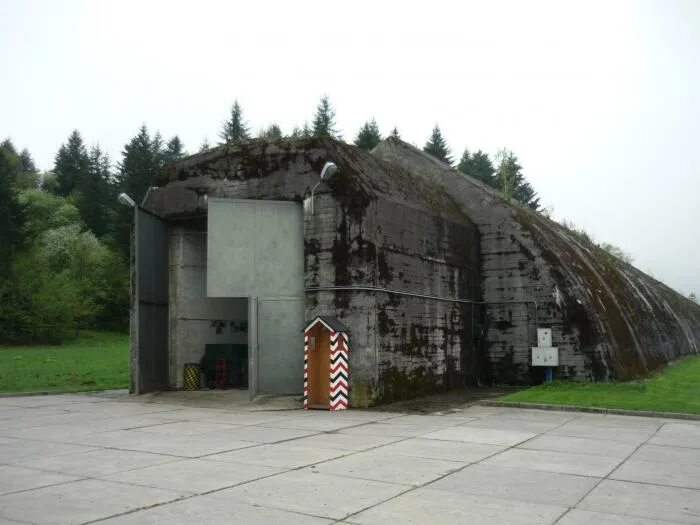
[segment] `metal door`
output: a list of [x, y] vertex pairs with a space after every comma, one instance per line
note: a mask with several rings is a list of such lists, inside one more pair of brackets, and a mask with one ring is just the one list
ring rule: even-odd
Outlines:
[[131, 359], [136, 366], [131, 390], [139, 394], [168, 389], [169, 384], [168, 377], [168, 230], [166, 222], [140, 208], [135, 208], [134, 254], [135, 274], [134, 307], [135, 329], [132, 334]]
[[301, 298], [287, 297], [285, 298], [259, 298], [257, 304], [257, 326], [258, 338], [257, 359], [258, 373], [257, 388], [259, 394], [274, 394], [281, 395], [302, 393], [303, 389], [304, 302]]
[[248, 320], [249, 338], [249, 390], [251, 394], [300, 394], [303, 389], [303, 335], [304, 321], [303, 226], [302, 209], [299, 203], [284, 201], [265, 201], [211, 198], [208, 203], [207, 276], [207, 296], [212, 297], [248, 297], [250, 307]]

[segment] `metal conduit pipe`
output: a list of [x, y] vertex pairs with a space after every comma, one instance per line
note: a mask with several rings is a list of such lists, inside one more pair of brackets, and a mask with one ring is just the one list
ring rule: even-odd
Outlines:
[[537, 310], [538, 306], [536, 300], [520, 300], [498, 301], [477, 301], [469, 299], [453, 298], [405, 291], [380, 287], [359, 285], [361, 286], [326, 286], [306, 287], [304, 292], [335, 291], [368, 291], [381, 292], [398, 295], [427, 299], [441, 301], [468, 304], [488, 305], [493, 304], [533, 304], [535, 312], [535, 337], [538, 329], [537, 318]]

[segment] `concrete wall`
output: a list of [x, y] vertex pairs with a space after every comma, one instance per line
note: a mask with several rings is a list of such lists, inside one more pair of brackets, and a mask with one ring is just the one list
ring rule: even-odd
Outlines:
[[[367, 154], [329, 141], [317, 141], [297, 150], [274, 144], [249, 145], [241, 149], [223, 150], [196, 156], [169, 167], [157, 179], [162, 186], [150, 192], [148, 207], [163, 217], [206, 214], [204, 195], [229, 198], [280, 199], [303, 201], [318, 178], [318, 173], [325, 160], [333, 160], [341, 167], [338, 175], [318, 188], [312, 215], [308, 201], [304, 207], [304, 286], [369, 285], [448, 297], [479, 299], [478, 233], [474, 225], [448, 200], [401, 172], [395, 173]], [[350, 403], [359, 406], [441, 390], [475, 380], [477, 359], [473, 351], [473, 325], [480, 316], [480, 309], [444, 301], [402, 297], [382, 292], [350, 291], [313, 292], [306, 295], [306, 319], [321, 313], [336, 316], [350, 327]], [[173, 275], [173, 289], [196, 278], [203, 287], [202, 272], [206, 262], [200, 259], [198, 267]], [[186, 330], [170, 333], [174, 353], [184, 352], [178, 340]], [[190, 292], [172, 298], [176, 311], [190, 298]], [[176, 235], [184, 245], [197, 244], [191, 233]], [[184, 253], [203, 253], [200, 248], [189, 247]]]
[[[595, 246], [581, 241], [561, 226], [538, 214], [506, 200], [497, 192], [441, 163], [399, 140], [388, 139], [372, 153], [413, 173], [448, 193], [477, 225], [481, 235], [481, 265], [483, 298], [487, 303], [487, 338], [490, 381], [496, 383], [536, 383], [542, 381], [542, 370], [530, 368], [530, 347], [535, 345], [534, 324], [552, 329], [554, 345], [560, 348], [560, 366], [555, 373], [555, 377], [582, 380], [629, 379], [645, 373], [676, 357], [697, 353], [700, 345], [700, 307], [637, 269], [610, 256]], [[537, 302], [536, 322], [533, 303], [529, 305], [525, 301]]]
[[247, 298], [206, 298], [206, 223], [202, 221], [179, 222], [171, 224], [169, 232], [169, 271], [170, 287], [169, 328], [170, 386], [175, 389], [182, 388], [184, 363], [200, 362], [204, 354], [206, 344], [247, 344]]

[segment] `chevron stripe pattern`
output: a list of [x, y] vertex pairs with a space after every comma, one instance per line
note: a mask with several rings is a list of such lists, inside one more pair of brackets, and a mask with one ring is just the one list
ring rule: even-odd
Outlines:
[[304, 355], [304, 371], [303, 394], [303, 405], [304, 409], [308, 409], [308, 369], [309, 337], [308, 333], [305, 334]]
[[348, 353], [349, 348], [348, 336], [345, 332], [331, 332], [330, 337], [330, 411], [348, 409], [349, 374]]

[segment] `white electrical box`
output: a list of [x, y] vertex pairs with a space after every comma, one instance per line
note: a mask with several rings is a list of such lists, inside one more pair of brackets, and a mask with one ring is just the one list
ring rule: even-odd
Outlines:
[[549, 346], [550, 347], [532, 347], [532, 366], [539, 366], [554, 367], [559, 366], [559, 359], [558, 348]]
[[537, 330], [538, 342], [537, 347], [552, 347], [552, 330], [549, 328], [538, 328]]

